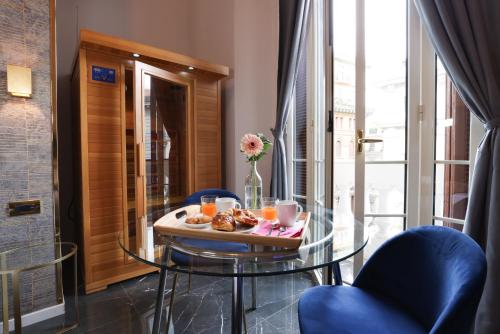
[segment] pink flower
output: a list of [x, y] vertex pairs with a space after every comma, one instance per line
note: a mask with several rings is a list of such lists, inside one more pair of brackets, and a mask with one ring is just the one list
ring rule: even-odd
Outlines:
[[263, 151], [264, 145], [262, 141], [257, 135], [251, 134], [245, 134], [242, 138], [240, 144], [240, 150], [249, 158], [257, 156]]

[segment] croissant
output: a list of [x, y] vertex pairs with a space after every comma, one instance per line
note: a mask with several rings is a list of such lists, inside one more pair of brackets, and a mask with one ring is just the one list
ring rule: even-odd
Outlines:
[[257, 225], [258, 224], [258, 220], [254, 213], [248, 210], [234, 209], [233, 210], [233, 216], [235, 220], [243, 226], [248, 226], [252, 227]]
[[223, 213], [219, 213], [213, 218], [212, 223], [211, 225], [213, 229], [217, 230], [222, 231], [232, 232], [236, 230], [236, 224], [234, 219], [231, 215]]

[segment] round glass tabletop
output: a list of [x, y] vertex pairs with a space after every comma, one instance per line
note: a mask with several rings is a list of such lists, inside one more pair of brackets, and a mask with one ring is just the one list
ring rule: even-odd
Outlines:
[[349, 258], [362, 250], [368, 241], [368, 236], [364, 234], [364, 226], [352, 218], [334, 219], [331, 210], [322, 208], [306, 207], [305, 211], [311, 212], [311, 218], [304, 235], [304, 239], [299, 249], [288, 249], [257, 245], [247, 245], [209, 240], [201, 241], [173, 235], [160, 235], [155, 232], [153, 245], [138, 250], [127, 244], [126, 239], [119, 235], [119, 244], [128, 255], [137, 260], [152, 266], [163, 267], [169, 270], [179, 272], [213, 276], [242, 277], [276, 275], [311, 270], [331, 265]]

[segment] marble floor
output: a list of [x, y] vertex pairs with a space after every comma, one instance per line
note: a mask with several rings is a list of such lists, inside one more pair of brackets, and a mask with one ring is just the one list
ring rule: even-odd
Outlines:
[[[80, 326], [70, 333], [147, 333], [152, 323], [158, 278], [159, 274], [152, 274], [109, 286], [105, 291], [89, 295], [79, 296], [80, 311]], [[193, 276], [191, 292], [187, 292], [187, 275], [180, 274], [173, 309], [173, 322], [168, 333], [229, 333], [231, 324], [231, 279], [213, 277]], [[297, 304], [300, 294], [306, 289], [314, 285], [311, 274], [299, 273], [269, 277], [259, 277], [257, 283], [257, 310], [246, 313], [248, 333], [299, 333], [297, 313]], [[25, 328], [24, 333], [53, 333], [64, 319], [58, 317]], [[250, 280], [245, 278], [245, 298], [248, 309], [250, 298]], [[171, 289], [173, 276], [169, 276], [167, 286]], [[166, 306], [168, 304], [170, 292], [166, 296]]]

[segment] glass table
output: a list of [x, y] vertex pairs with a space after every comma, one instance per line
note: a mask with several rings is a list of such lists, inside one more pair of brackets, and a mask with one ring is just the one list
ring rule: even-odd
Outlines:
[[[262, 276], [280, 275], [313, 270], [327, 267], [325, 280], [327, 284], [342, 285], [342, 278], [339, 263], [353, 256], [362, 250], [368, 242], [368, 236], [364, 235], [364, 225], [354, 220], [338, 222], [334, 221], [331, 209], [304, 208], [311, 213], [311, 219], [302, 244], [298, 249], [286, 249], [256, 245], [249, 245], [249, 252], [223, 252], [197, 248], [184, 244], [180, 237], [165, 235], [155, 235], [154, 244], [148, 252], [149, 256], [130, 247], [123, 242], [123, 238], [119, 237], [119, 244], [127, 254], [136, 260], [160, 269], [160, 274], [152, 333], [156, 334], [160, 332], [167, 272], [182, 273], [233, 278], [232, 291], [232, 333], [242, 333], [243, 320], [243, 278], [248, 277], [252, 278], [253, 288], [255, 283], [255, 277]], [[177, 264], [171, 261], [172, 252], [182, 253], [187, 260], [185, 264]], [[252, 308], [255, 308], [255, 293], [252, 293]]]
[[[0, 252], [0, 270], [2, 294], [3, 333], [9, 333], [9, 315], [8, 278], [11, 277], [12, 283], [13, 305], [15, 329], [15, 333], [22, 333], [21, 312], [21, 292], [20, 275], [25, 272], [47, 267], [56, 266], [58, 272], [60, 272], [62, 262], [73, 257], [74, 277], [74, 290], [76, 321], [72, 324], [58, 330], [58, 333], [64, 333], [77, 327], [79, 320], [78, 305], [77, 274], [77, 248], [76, 244], [69, 242], [51, 242], [24, 246], [7, 250], [8, 251]], [[55, 274], [57, 282], [55, 282], [57, 286], [58, 302], [63, 303], [62, 288], [62, 283], [60, 276]]]

